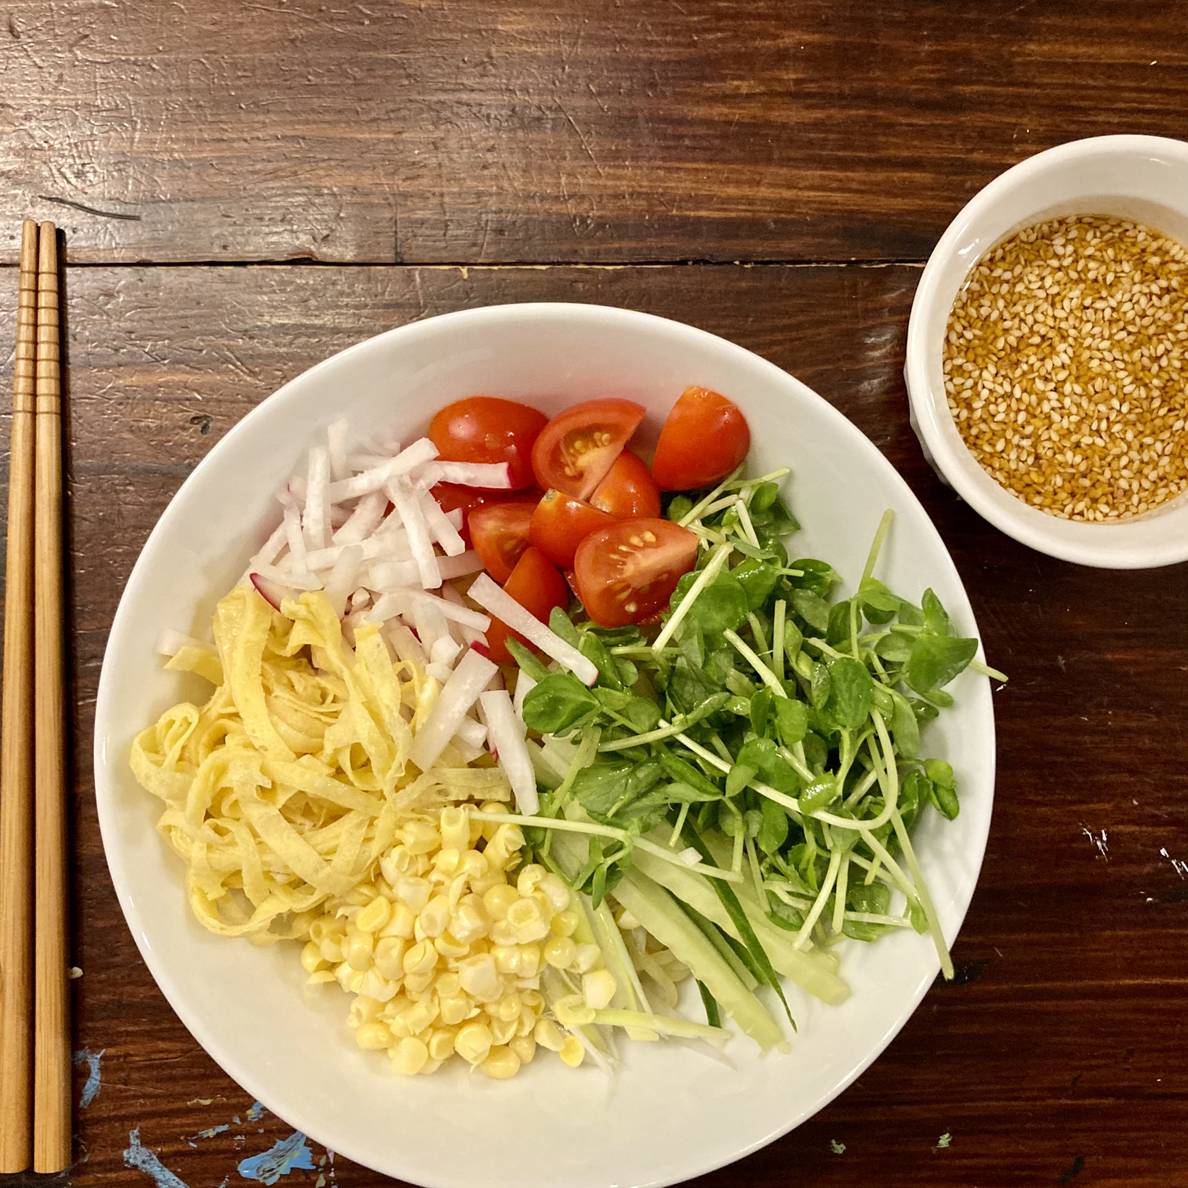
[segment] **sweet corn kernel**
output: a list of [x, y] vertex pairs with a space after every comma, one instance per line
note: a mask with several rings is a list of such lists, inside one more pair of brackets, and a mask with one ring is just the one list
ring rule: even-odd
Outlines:
[[427, 1047], [430, 1060], [439, 1062], [444, 1061], [452, 1055], [454, 1050], [455, 1034], [453, 1028], [436, 1028], [430, 1033], [430, 1037], [427, 1043]]
[[472, 1001], [468, 996], [457, 994], [457, 995], [439, 996], [439, 1017], [442, 1023], [449, 1026], [453, 1026], [461, 1023], [469, 1017], [473, 1008]]
[[514, 855], [522, 848], [524, 841], [522, 832], [518, 826], [513, 824], [497, 825], [484, 852], [490, 864], [501, 869], [509, 865]]
[[328, 936], [320, 942], [320, 951], [324, 960], [333, 964], [338, 964], [344, 960], [343, 941], [340, 936]]
[[517, 947], [516, 954], [516, 973], [518, 977], [526, 979], [535, 978], [541, 970], [542, 952], [541, 947], [536, 944], [524, 944]]
[[447, 897], [441, 894], [436, 894], [427, 902], [418, 914], [416, 930], [422, 938], [434, 938], [440, 936], [446, 929], [450, 913], [450, 907]]
[[500, 990], [499, 979], [496, 962], [489, 952], [471, 956], [459, 962], [457, 970], [461, 986], [464, 991], [480, 1002], [490, 1001], [498, 997]]
[[372, 998], [381, 1003], [391, 1000], [399, 990], [399, 981], [387, 979], [374, 967], [364, 973], [361, 985], [361, 994]]
[[438, 955], [431, 942], [422, 939], [408, 949], [404, 955], [402, 962], [402, 966], [405, 976], [423, 974], [432, 971], [437, 963]]
[[346, 961], [353, 970], [364, 971], [371, 966], [374, 941], [371, 933], [361, 932], [353, 929], [348, 932], [344, 949]]
[[403, 959], [408, 947], [408, 941], [402, 937], [390, 936], [381, 938], [375, 946], [373, 954], [374, 967], [385, 979], [398, 980], [404, 975]]
[[570, 995], [557, 999], [554, 1005], [554, 1010], [558, 1020], [563, 1026], [570, 1027], [586, 1026], [594, 1021], [594, 1009], [586, 1005], [584, 1001], [580, 995]]
[[464, 851], [469, 848], [470, 825], [468, 812], [464, 809], [453, 806], [449, 806], [442, 809], [439, 816], [439, 831], [443, 848]]
[[568, 1067], [577, 1068], [582, 1064], [586, 1052], [579, 1040], [572, 1035], [567, 1037], [559, 1051], [560, 1058]]
[[410, 908], [413, 913], [419, 913], [429, 900], [432, 890], [431, 886], [427, 879], [417, 876], [401, 876], [393, 885], [393, 889], [398, 901]]
[[457, 973], [452, 971], [445, 971], [438, 976], [435, 982], [435, 989], [439, 996], [445, 997], [456, 995], [460, 992], [461, 984]]
[[383, 1021], [376, 1020], [362, 1024], [356, 1031], [355, 1036], [356, 1042], [359, 1047], [366, 1050], [385, 1050], [393, 1043], [393, 1036], [387, 1025]]
[[418, 864], [416, 855], [412, 854], [404, 844], [396, 844], [380, 859], [380, 869], [383, 877], [390, 887], [394, 887], [401, 876], [413, 875], [417, 873]]
[[472, 849], [464, 851], [458, 870], [458, 874], [465, 877], [468, 882], [482, 878], [489, 873], [489, 863], [481, 852]]
[[414, 934], [416, 915], [408, 905], [397, 901], [393, 906], [388, 922], [380, 932], [380, 937], [397, 937], [411, 940]]
[[508, 1046], [517, 1057], [522, 1065], [530, 1063], [534, 1059], [536, 1045], [531, 1035], [519, 1035], [508, 1042]]
[[548, 898], [554, 912], [564, 911], [569, 908], [571, 901], [571, 890], [556, 874], [549, 872], [540, 881], [539, 888]]
[[539, 903], [532, 899], [520, 899], [509, 907], [505, 922], [514, 929], [516, 940], [523, 944], [543, 939], [549, 932], [549, 922], [542, 911]]
[[464, 957], [470, 952], [470, 944], [460, 941], [447, 930], [433, 940], [434, 947], [441, 956], [448, 959], [456, 959]]
[[525, 1009], [538, 1014], [544, 1005], [544, 997], [538, 990], [532, 989], [528, 989], [523, 991], [520, 995], [521, 1002]]
[[495, 1005], [495, 1017], [500, 1020], [507, 1021], [514, 1021], [519, 1019], [521, 1012], [521, 1004], [517, 995], [505, 995]]
[[519, 1037], [529, 1036], [533, 1033], [537, 1019], [536, 1012], [528, 1010], [523, 1010], [516, 1021], [516, 1036]]
[[556, 1023], [548, 1019], [540, 1019], [534, 1024], [533, 1037], [538, 1045], [552, 1052], [560, 1052], [565, 1041], [565, 1037]]
[[586, 1005], [596, 1010], [604, 1009], [609, 1006], [617, 989], [616, 980], [609, 970], [601, 969], [584, 974], [582, 980], [583, 997]]
[[454, 1051], [463, 1059], [473, 1065], [478, 1064], [487, 1058], [493, 1043], [491, 1031], [485, 1023], [475, 1021], [466, 1024], [458, 1029], [454, 1039]]
[[423, 1071], [429, 1059], [429, 1054], [426, 1044], [418, 1038], [409, 1036], [401, 1039], [392, 1051], [392, 1064], [395, 1070], [403, 1075], [413, 1076]]
[[436, 826], [430, 822], [422, 821], [409, 821], [399, 830], [403, 841], [410, 853], [417, 855], [430, 853], [440, 848], [441, 844], [441, 838]]
[[301, 964], [304, 971], [308, 974], [312, 974], [320, 968], [324, 961], [319, 945], [311, 940], [304, 945], [301, 954]]
[[492, 1019], [489, 1024], [494, 1043], [498, 1045], [505, 1045], [517, 1035], [518, 1020], [504, 1021], [506, 1020]]
[[353, 971], [347, 981], [347, 988], [350, 993], [355, 994], [361, 993], [365, 974], [363, 971]]
[[553, 935], [560, 937], [572, 937], [579, 925], [580, 918], [577, 912], [572, 909], [566, 909], [556, 913], [550, 923], [550, 929]]
[[448, 923], [448, 931], [460, 941], [468, 944], [486, 935], [489, 923], [481, 901], [477, 896], [467, 896], [456, 908]]
[[629, 912], [623, 908], [615, 919], [620, 929], [624, 931], [632, 931], [640, 927], [638, 920]]
[[521, 1063], [520, 1059], [510, 1047], [504, 1046], [499, 1046], [492, 1049], [488, 1057], [478, 1066], [486, 1075], [494, 1079], [509, 1079], [515, 1076], [519, 1070]]
[[521, 869], [516, 880], [516, 889], [520, 897], [526, 898], [530, 897], [540, 884], [542, 880], [548, 872], [544, 867], [538, 864], [528, 864]]
[[310, 975], [307, 979], [306, 984], [312, 986], [326, 984], [335, 981], [335, 976], [332, 970], [326, 969], [322, 969]]
[[591, 943], [578, 945], [572, 967], [576, 972], [584, 974], [594, 969], [601, 961], [601, 951], [598, 945]]
[[391, 915], [391, 902], [382, 895], [376, 895], [369, 903], [356, 914], [353, 923], [355, 928], [364, 933], [377, 933], [384, 927]]
[[353, 1027], [359, 1027], [374, 1020], [380, 1016], [382, 1009], [382, 1004], [378, 1000], [366, 995], [359, 995], [353, 999], [348, 1010], [348, 1024]]
[[434, 998], [427, 997], [411, 1004], [404, 1013], [402, 1017], [411, 1034], [418, 1035], [425, 1031], [436, 1021], [439, 1011], [438, 1004]]
[[406, 975], [403, 982], [404, 989], [411, 1000], [419, 999], [424, 993], [428, 992], [435, 979], [435, 970], [431, 969], [424, 972]]
[[519, 898], [515, 888], [504, 882], [499, 882], [483, 893], [482, 897], [483, 907], [492, 921], [501, 921], [506, 918], [508, 910]]
[[461, 851], [457, 848], [441, 849], [433, 858], [432, 867], [430, 878], [436, 881], [448, 880], [458, 873], [461, 863]]
[[355, 972], [347, 962], [343, 961], [335, 968], [334, 973], [335, 978], [344, 991], [349, 990], [349, 984], [351, 978]]
[[543, 956], [544, 960], [548, 965], [558, 969], [567, 969], [574, 961], [577, 951], [577, 947], [574, 941], [568, 936], [554, 936], [544, 945]]

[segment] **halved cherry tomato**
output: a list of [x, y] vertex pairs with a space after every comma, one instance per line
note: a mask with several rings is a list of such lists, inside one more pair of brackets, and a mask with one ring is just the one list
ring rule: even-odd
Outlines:
[[564, 569], [572, 568], [576, 551], [582, 540], [593, 531], [614, 522], [615, 518], [583, 501], [550, 489], [543, 496], [532, 514], [529, 535], [532, 545], [541, 551], [553, 563]]
[[432, 487], [430, 493], [444, 511], [448, 512], [459, 509], [463, 512], [463, 522], [460, 532], [466, 542], [471, 543], [469, 520], [471, 512], [477, 508], [489, 505], [537, 498], [536, 493], [505, 490], [493, 490], [474, 488], [450, 483], [440, 482]]
[[688, 490], [706, 486], [721, 480], [742, 462], [750, 446], [749, 428], [741, 410], [726, 397], [705, 388], [689, 387], [676, 402], [661, 431], [652, 464], [652, 476], [662, 490]]
[[692, 568], [697, 554], [698, 540], [694, 534], [670, 521], [661, 519], [643, 519], [617, 522], [586, 537], [578, 548], [575, 560], [575, 576], [581, 602], [593, 620], [603, 626], [614, 627], [643, 621], [662, 609], [668, 601], [680, 577]]
[[604, 398], [576, 404], [552, 419], [537, 438], [532, 451], [532, 464], [538, 483], [546, 489], [552, 488], [586, 501], [608, 472], [642, 420], [645, 409], [635, 402], [616, 398]]
[[528, 501], [510, 501], [488, 504], [471, 510], [469, 523], [473, 546], [486, 570], [495, 581], [502, 583], [508, 580], [516, 564], [529, 544], [529, 527], [536, 505]]
[[625, 450], [616, 460], [589, 500], [593, 506], [619, 519], [652, 518], [659, 516], [661, 507], [660, 493], [645, 463], [633, 452]]
[[[505, 591], [546, 625], [553, 607], [564, 607], [569, 604], [570, 592], [562, 575], [536, 548], [528, 547], [521, 556], [504, 586]], [[486, 633], [489, 657], [497, 663], [511, 663], [511, 657], [506, 646], [507, 637], [513, 636], [521, 642], [525, 642], [519, 634], [511, 631], [501, 620], [493, 619]]]
[[454, 402], [441, 409], [432, 419], [428, 433], [442, 459], [470, 463], [508, 463], [511, 488], [521, 489], [532, 485], [532, 451], [534, 443], [547, 422], [547, 418], [537, 410], [518, 402], [490, 396], [473, 396]]

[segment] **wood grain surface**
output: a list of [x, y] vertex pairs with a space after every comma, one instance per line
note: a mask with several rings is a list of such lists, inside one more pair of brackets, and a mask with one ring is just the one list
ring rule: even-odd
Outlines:
[[[108, 626], [140, 545], [184, 476], [246, 411], [309, 364], [388, 326], [470, 305], [541, 299], [613, 303], [676, 317], [732, 338], [800, 376], [854, 420], [904, 475], [936, 522], [969, 588], [990, 659], [1013, 678], [997, 696], [999, 767], [995, 816], [983, 876], [956, 950], [957, 981], [935, 987], [890, 1049], [837, 1101], [792, 1134], [742, 1163], [696, 1182], [703, 1188], [802, 1185], [1172, 1185], [1188, 1183], [1188, 568], [1108, 574], [1048, 560], [993, 531], [931, 474], [910, 429], [901, 374], [907, 316], [922, 260], [963, 201], [1004, 167], [1058, 141], [1119, 130], [1188, 135], [1188, 7], [1179, 0], [1132, 5], [1064, 0], [630, 0], [291, 0], [17, 0], [0, 8], [0, 263], [15, 261], [21, 215], [55, 219], [67, 232], [69, 559], [76, 740], [72, 793], [76, 1164], [59, 1183], [98, 1188], [225, 1188], [262, 1182], [255, 1158], [293, 1135], [284, 1121], [261, 1111], [200, 1051], [142, 966], [115, 900], [98, 838], [90, 757], [94, 696]], [[376, 1188], [393, 1183], [296, 1137], [281, 1188]], [[0, 344], [13, 342], [15, 300], [0, 301]], [[0, 289], [15, 295], [15, 268], [0, 266]], [[44, 1182], [0, 1177], [0, 1188]]]
[[[1177, 862], [1188, 858], [1184, 749], [1188, 707], [1188, 624], [1181, 613], [1186, 571], [1105, 574], [1047, 559], [997, 534], [943, 487], [927, 467], [908, 426], [900, 370], [915, 267], [725, 267], [707, 265], [646, 268], [89, 268], [70, 273], [74, 661], [77, 681], [75, 962], [84, 972], [74, 984], [80, 1095], [94, 1060], [98, 1089], [79, 1113], [74, 1184], [111, 1187], [150, 1182], [125, 1161], [142, 1144], [190, 1188], [240, 1184], [239, 1163], [292, 1133], [277, 1117], [248, 1118], [249, 1101], [194, 1044], [142, 967], [114, 899], [98, 840], [88, 748], [100, 654], [123, 580], [155, 519], [186, 473], [245, 412], [289, 377], [335, 350], [395, 324], [451, 309], [498, 301], [563, 298], [626, 305], [691, 320], [746, 345], [804, 378], [857, 423], [901, 471], [934, 517], [970, 590], [989, 658], [1011, 672], [1011, 684], [997, 695], [1000, 768], [994, 823], [982, 879], [956, 951], [957, 984], [937, 986], [887, 1053], [843, 1097], [793, 1134], [741, 1165], [705, 1178], [706, 1188], [740, 1184], [1056, 1184], [1081, 1172], [1084, 1184], [1172, 1184], [1188, 1164], [1188, 948], [1188, 882]], [[283, 1184], [370, 1188], [389, 1182], [310, 1146], [311, 1169], [295, 1169]]]
[[15, 0], [0, 13], [0, 192], [13, 199], [0, 243], [14, 259], [19, 211], [59, 220], [77, 261], [312, 259], [323, 261], [439, 262], [921, 258], [965, 199], [1003, 168], [1061, 140], [1116, 131], [1185, 135], [1188, 44], [1183, 0], [1123, 4], [1101, 0], [558, 0], [108, 0]]

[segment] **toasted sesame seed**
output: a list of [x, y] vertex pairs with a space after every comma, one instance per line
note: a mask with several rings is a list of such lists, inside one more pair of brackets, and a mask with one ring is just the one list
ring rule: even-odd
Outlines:
[[953, 305], [944, 343], [944, 374], [948, 400], [960, 433], [977, 460], [998, 482], [1033, 506], [1065, 518], [1094, 521], [1145, 514], [1188, 489], [1188, 249], [1148, 227], [1125, 220], [1092, 216], [1052, 220], [1026, 228], [997, 246], [977, 263]]

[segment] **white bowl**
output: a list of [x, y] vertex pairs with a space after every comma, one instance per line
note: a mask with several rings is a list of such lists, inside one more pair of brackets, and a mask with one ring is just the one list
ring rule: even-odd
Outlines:
[[[647, 404], [652, 428], [686, 384], [706, 384], [736, 398], [754, 429], [752, 464], [761, 471], [790, 463], [789, 495], [805, 526], [795, 552], [827, 557], [853, 580], [884, 508], [897, 514], [879, 573], [913, 600], [933, 586], [964, 635], [977, 629], [962, 583], [936, 530], [902, 479], [854, 426], [796, 379], [736, 345], [690, 327], [639, 313], [588, 305], [526, 304], [452, 313], [390, 331], [331, 358], [284, 386], [227, 435], [186, 481], [151, 534], [126, 586], [108, 641], [96, 710], [95, 773], [101, 832], [119, 900], [142, 955], [168, 1000], [201, 1045], [245, 1089], [312, 1139], [380, 1172], [433, 1188], [602, 1188], [676, 1183], [756, 1150], [808, 1117], [849, 1084], [897, 1033], [937, 975], [938, 960], [925, 937], [899, 934], [873, 945], [847, 944], [842, 966], [855, 991], [846, 1005], [832, 1009], [791, 994], [800, 1029], [789, 1053], [760, 1057], [742, 1036], [726, 1049], [735, 1069], [683, 1046], [635, 1044], [613, 1084], [591, 1067], [572, 1072], [555, 1059], [538, 1059], [511, 1083], [496, 1083], [451, 1070], [411, 1081], [392, 1076], [384, 1058], [356, 1050], [345, 1025], [345, 997], [334, 988], [306, 997], [294, 946], [263, 949], [210, 935], [190, 917], [183, 894], [181, 865], [154, 830], [158, 804], [137, 787], [126, 766], [131, 737], [180, 696], [178, 677], [163, 672], [152, 650], [161, 628], [199, 629], [277, 512], [274, 494], [314, 435], [343, 414], [362, 432], [394, 428], [411, 435], [440, 404], [474, 391], [497, 392], [555, 410], [574, 400], [615, 392]], [[929, 749], [953, 762], [962, 784], [962, 812], [952, 824], [926, 813], [917, 842], [946, 936], [954, 939], [974, 890], [990, 822], [995, 756], [989, 682], [967, 671], [952, 686], [959, 703], [925, 734]]]
[[1140, 221], [1188, 244], [1188, 144], [1174, 139], [1135, 135], [1114, 135], [1071, 142], [1034, 155], [1003, 173], [972, 198], [946, 230], [925, 267], [913, 302], [908, 331], [905, 374], [913, 423], [926, 455], [944, 479], [983, 517], [1015, 539], [1051, 556], [1091, 566], [1120, 569], [1163, 566], [1188, 559], [1188, 493], [1141, 517], [1110, 523], [1071, 522], [1029, 506], [989, 476], [966, 446], [951, 415], [944, 388], [942, 362], [944, 337], [951, 307], [970, 270], [987, 251], [1022, 227], [1047, 219], [1071, 215], [1106, 214]]

